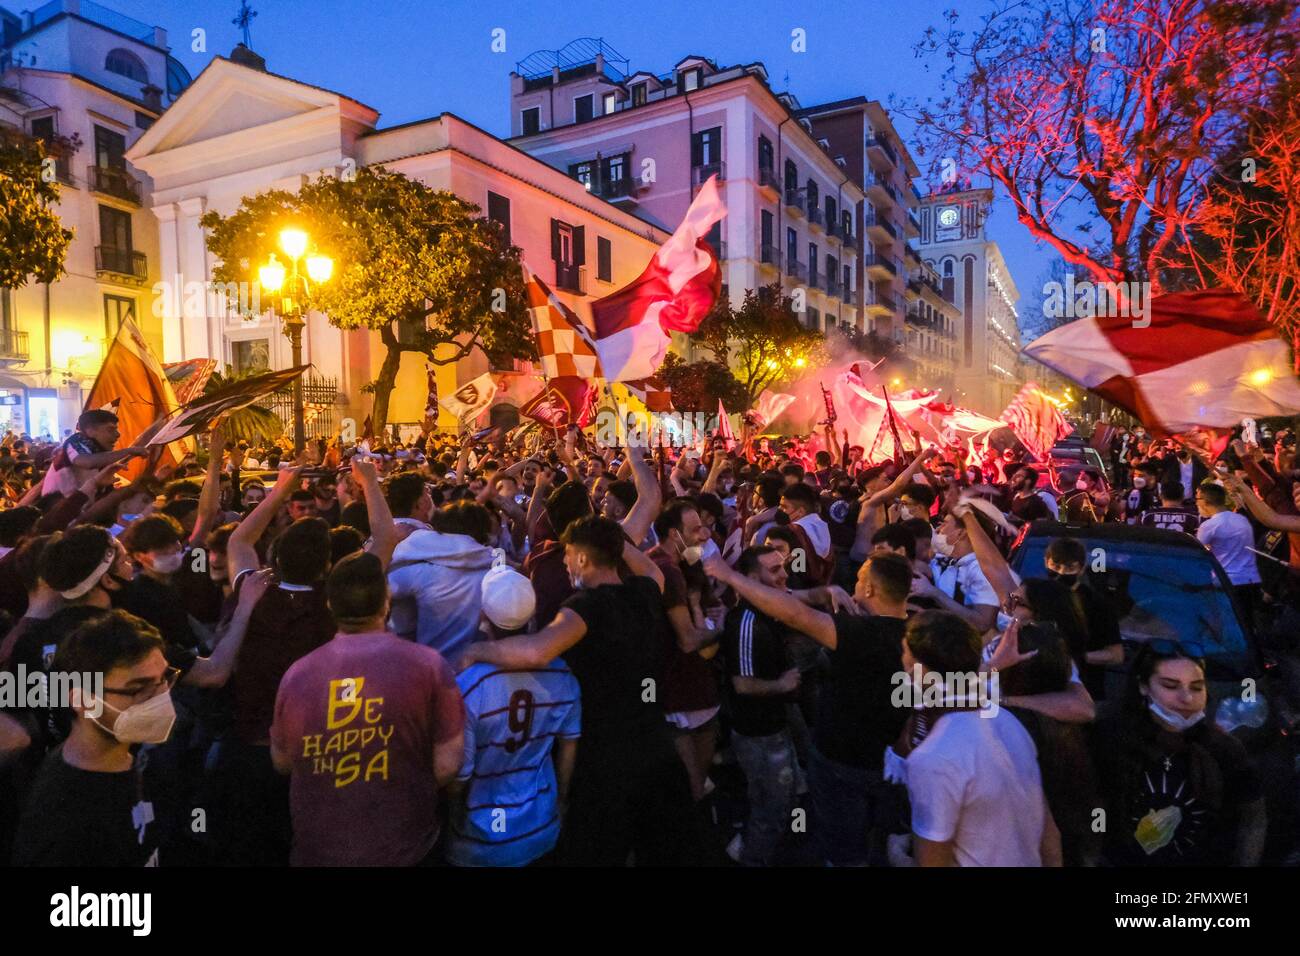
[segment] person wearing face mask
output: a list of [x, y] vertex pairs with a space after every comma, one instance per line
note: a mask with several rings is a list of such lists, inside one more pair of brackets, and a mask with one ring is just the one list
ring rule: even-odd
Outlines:
[[1257, 866], [1262, 855], [1267, 822], [1259, 778], [1242, 744], [1215, 724], [1207, 712], [1209, 705], [1203, 649], [1198, 645], [1161, 639], [1144, 645], [1134, 660], [1121, 710], [1114, 718], [1100, 722], [1094, 740], [1094, 756], [1108, 822], [1103, 853], [1106, 864], [1121, 866]]
[[1126, 523], [1132, 525], [1140, 523], [1147, 512], [1158, 505], [1157, 488], [1159, 469], [1155, 463], [1143, 462], [1133, 471], [1132, 486], [1124, 499]]
[[167, 740], [176, 718], [169, 693], [178, 675], [163, 655], [163, 641], [156, 629], [125, 611], [110, 611], [76, 629], [66, 638], [51, 664], [55, 672], [104, 675], [101, 681], [71, 690], [72, 727], [66, 740], [48, 755], [30, 794], [16, 834], [13, 861], [18, 866], [118, 867], [159, 865], [159, 846], [164, 821], [157, 819], [156, 776], [148, 771], [146, 755], [138, 751], [139, 744], [159, 744]]
[[1022, 523], [1029, 523], [1036, 520], [1046, 520], [1055, 517], [1037, 490], [1038, 473], [1034, 468], [1026, 466], [1020, 468], [1012, 474], [1009, 487], [1011, 493], [1009, 505], [1009, 514]]
[[717, 604], [706, 610], [698, 595], [702, 593], [698, 584], [693, 588], [689, 579], [698, 573], [707, 534], [696, 506], [689, 500], [679, 499], [666, 505], [653, 524], [659, 544], [646, 554], [659, 567], [664, 579], [663, 603], [672, 635], [665, 652], [661, 697], [666, 719], [674, 730], [674, 743], [690, 775], [693, 799], [700, 801], [710, 789], [707, 780], [715, 748], [720, 699], [710, 659], [716, 653], [726, 609]]
[[1090, 467], [1078, 471], [1073, 488], [1062, 496], [1059, 503], [1061, 520], [1068, 523], [1088, 525], [1097, 524], [1118, 518], [1118, 507], [1107, 490], [1103, 487], [1100, 474]]
[[[1209, 475], [1209, 470], [1199, 457], [1193, 455], [1189, 448], [1185, 445], [1177, 447], [1176, 452], [1168, 452], [1160, 460], [1163, 469], [1161, 476], [1162, 483], [1180, 483], [1185, 490], [1190, 491], [1198, 487]], [[1183, 502], [1188, 506], [1192, 502]]]
[[168, 515], [154, 514], [135, 521], [121, 540], [139, 572], [115, 600], [115, 605], [144, 619], [158, 629], [167, 645], [196, 653], [200, 645], [200, 639], [175, 578], [187, 556], [183, 544], [184, 534], [180, 524]]
[[1195, 534], [1200, 522], [1199, 515], [1183, 506], [1186, 495], [1185, 490], [1181, 484], [1174, 482], [1160, 485], [1160, 507], [1150, 509], [1141, 517], [1140, 524], [1163, 530], [1179, 531], [1190, 534]]

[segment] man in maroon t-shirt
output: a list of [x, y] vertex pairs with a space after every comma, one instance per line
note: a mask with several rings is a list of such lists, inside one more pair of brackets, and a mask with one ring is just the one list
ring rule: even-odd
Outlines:
[[464, 707], [450, 667], [435, 650], [387, 633], [388, 591], [382, 563], [374, 555], [362, 552], [347, 556], [332, 569], [326, 587], [330, 611], [340, 630], [335, 638], [293, 663], [279, 685], [271, 734], [271, 756], [276, 770], [290, 776], [290, 802], [293, 831], [292, 865], [300, 866], [411, 866], [427, 858], [438, 838], [437, 794], [458, 772], [463, 754]]

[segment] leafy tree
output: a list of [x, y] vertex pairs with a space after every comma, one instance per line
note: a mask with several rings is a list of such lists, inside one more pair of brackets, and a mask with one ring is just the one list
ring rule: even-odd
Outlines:
[[715, 412], [720, 399], [728, 411], [741, 411], [748, 407], [745, 387], [724, 363], [716, 360], [709, 360], [687, 363], [675, 353], [669, 353], [657, 374], [671, 389], [674, 407], [679, 410]]
[[74, 232], [64, 227], [52, 206], [59, 199], [59, 188], [46, 161], [46, 152], [41, 142], [16, 133], [0, 134], [0, 288], [20, 288], [31, 278], [43, 283], [54, 283], [65, 273], [64, 260]]
[[937, 179], [950, 186], [982, 173], [1002, 186], [1022, 224], [1072, 266], [1082, 267], [1095, 282], [1146, 280], [1159, 292], [1165, 267], [1180, 261], [1187, 234], [1204, 216], [1216, 159], [1240, 137], [1257, 104], [1267, 99], [1295, 58], [1300, 10], [1291, 0], [993, 0], [975, 30], [962, 30], [957, 12], [949, 12], [946, 30], [930, 28], [916, 50], [924, 57], [947, 63], [941, 98], [901, 110], [917, 122], [920, 145]]
[[275, 251], [279, 231], [292, 223], [306, 229], [321, 250], [335, 259], [335, 273], [330, 281], [313, 288], [305, 307], [322, 311], [338, 329], [375, 329], [387, 350], [377, 378], [365, 388], [374, 393], [373, 426], [377, 433], [386, 425], [390, 400], [403, 352], [417, 352], [433, 365], [450, 365], [480, 348], [494, 364], [537, 357], [524, 300], [519, 250], [507, 244], [497, 224], [477, 215], [480, 209], [448, 191], [436, 191], [401, 174], [367, 166], [350, 179], [319, 178], [297, 192], [273, 191], [246, 198], [229, 218], [210, 211], [203, 219], [210, 249], [222, 260], [213, 275], [217, 282], [256, 281], [256, 269]]
[[733, 309], [726, 298], [720, 298], [710, 313], [690, 338], [694, 345], [710, 353], [715, 361], [733, 370], [744, 391], [744, 406], [734, 411], [748, 410], [766, 388], [779, 386], [804, 375], [808, 369], [819, 364], [824, 356], [824, 338], [820, 332], [806, 328], [792, 307], [792, 299], [784, 294], [779, 283], [756, 290], [746, 290], [740, 309]]

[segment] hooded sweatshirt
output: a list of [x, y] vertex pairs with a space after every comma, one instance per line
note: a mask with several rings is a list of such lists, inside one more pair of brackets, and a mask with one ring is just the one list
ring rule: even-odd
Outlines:
[[392, 601], [390, 625], [395, 633], [436, 649], [455, 669], [463, 649], [474, 640], [480, 623], [481, 581], [500, 550], [483, 545], [466, 535], [441, 533], [433, 530], [416, 530], [397, 545], [388, 577]]

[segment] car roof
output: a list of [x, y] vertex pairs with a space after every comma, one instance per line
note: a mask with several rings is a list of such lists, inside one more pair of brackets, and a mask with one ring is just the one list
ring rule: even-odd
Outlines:
[[1045, 519], [1033, 521], [1024, 537], [1086, 537], [1100, 540], [1158, 545], [1193, 551], [1210, 556], [1208, 552], [1196, 537], [1185, 532], [1160, 529], [1148, 526], [1113, 523], [1078, 525]]

